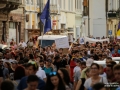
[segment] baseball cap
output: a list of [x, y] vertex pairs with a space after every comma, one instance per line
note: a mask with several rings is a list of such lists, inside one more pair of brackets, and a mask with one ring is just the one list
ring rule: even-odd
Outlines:
[[90, 67], [93, 62], [93, 60], [94, 59], [88, 58], [86, 62], [86, 66], [89, 67]]
[[15, 61], [10, 62], [13, 64], [18, 64], [18, 62], [14, 60]]

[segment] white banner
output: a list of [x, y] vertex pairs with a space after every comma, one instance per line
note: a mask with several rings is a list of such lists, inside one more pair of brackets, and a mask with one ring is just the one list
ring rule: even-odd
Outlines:
[[86, 37], [85, 38], [85, 42], [94, 43], [99, 42], [103, 43], [103, 41], [105, 41], [109, 42], [109, 38], [105, 39], [99, 39], [101, 40], [97, 39], [94, 39]]
[[60, 38], [55, 40], [56, 48], [69, 48], [69, 46], [68, 37], [64, 37], [66, 38]]

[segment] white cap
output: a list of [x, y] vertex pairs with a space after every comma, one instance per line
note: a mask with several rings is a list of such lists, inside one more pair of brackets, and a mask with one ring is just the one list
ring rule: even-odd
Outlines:
[[86, 66], [89, 67], [90, 67], [94, 60], [90, 58], [88, 58], [86, 62]]

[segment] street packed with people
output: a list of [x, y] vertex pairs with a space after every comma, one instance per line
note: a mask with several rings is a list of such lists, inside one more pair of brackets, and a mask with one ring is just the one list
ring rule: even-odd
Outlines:
[[73, 43], [70, 43], [70, 48], [65, 52], [64, 48], [61, 48], [57, 49], [55, 45], [56, 44], [54, 44], [50, 46], [43, 47], [39, 45], [35, 47], [31, 39], [26, 44], [22, 39], [21, 41], [18, 45], [12, 40], [9, 48], [5, 48], [1, 53], [0, 51], [0, 84], [1, 90], [120, 90], [119, 86], [120, 84], [120, 66], [119, 62], [120, 58], [120, 46], [119, 42], [116, 40], [108, 42], [107, 41], [92, 43], [88, 42], [80, 44], [77, 41]]

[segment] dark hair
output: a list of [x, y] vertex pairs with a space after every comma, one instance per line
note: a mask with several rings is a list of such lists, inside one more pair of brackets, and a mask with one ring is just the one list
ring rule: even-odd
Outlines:
[[104, 88], [104, 84], [102, 83], [97, 83], [93, 85], [92, 88], [94, 90], [102, 90], [100, 89]]
[[27, 82], [28, 83], [37, 81], [38, 82], [39, 82], [39, 78], [35, 75], [30, 75], [29, 77], [28, 75]]
[[85, 65], [86, 67], [86, 62], [84, 61], [80, 63], [82, 64], [80, 65]]
[[2, 82], [1, 85], [1, 90], [14, 90], [14, 85], [11, 81], [7, 80], [6, 80]]
[[17, 63], [19, 64], [23, 64], [26, 63], [22, 60], [21, 60]]
[[29, 58], [31, 59], [35, 59], [34, 58], [33, 54], [29, 54]]
[[118, 64], [114, 66], [113, 68], [114, 72], [116, 70], [120, 70], [120, 64]]
[[15, 70], [14, 75], [14, 80], [19, 80], [23, 77], [25, 76], [25, 70], [22, 66], [18, 66]]
[[62, 80], [62, 79], [58, 73], [56, 71], [56, 75], [48, 75], [46, 84], [45, 89], [46, 90], [53, 90], [54, 88], [54, 86], [51, 81], [51, 77], [57, 76], [59, 79], [58, 90], [66, 90], [65, 86]]
[[63, 51], [63, 48], [58, 49]]
[[91, 69], [93, 65], [94, 66], [95, 65], [99, 70], [100, 68], [100, 66], [96, 63], [92, 63], [90, 67]]
[[5, 62], [6, 65], [7, 63], [8, 69], [11, 69], [11, 64], [9, 62]]
[[40, 60], [39, 62], [44, 62], [44, 60]]
[[113, 65], [109, 64], [106, 66], [109, 67], [113, 70]]
[[64, 68], [60, 68], [59, 70], [63, 73], [63, 79], [65, 83], [69, 86], [70, 82], [70, 79], [68, 71]]
[[111, 60], [113, 59], [110, 57], [105, 58]]
[[36, 65], [31, 63], [29, 63], [28, 62], [27, 67], [33, 66], [33, 70], [36, 71], [38, 70], [38, 66], [36, 62]]

